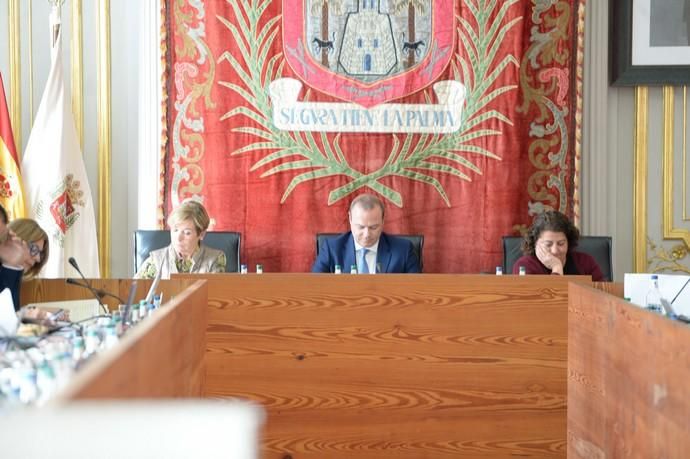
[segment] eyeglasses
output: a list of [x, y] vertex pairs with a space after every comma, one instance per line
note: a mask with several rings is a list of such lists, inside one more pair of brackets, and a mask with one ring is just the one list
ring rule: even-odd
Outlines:
[[34, 242], [30, 242], [28, 245], [30, 256], [33, 257], [40, 255], [42, 256], [42, 249], [40, 249], [38, 245]]

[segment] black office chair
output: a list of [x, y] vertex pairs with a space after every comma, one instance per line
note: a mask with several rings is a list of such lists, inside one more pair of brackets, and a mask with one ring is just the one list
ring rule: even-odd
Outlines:
[[[222, 250], [226, 256], [226, 272], [239, 272], [240, 262], [240, 233], [236, 232], [215, 231], [208, 231], [203, 240], [204, 244], [215, 249]], [[137, 272], [138, 269], [146, 259], [151, 251], [165, 247], [170, 244], [170, 232], [167, 230], [136, 230], [134, 233], [134, 272]]]
[[[391, 236], [393, 236], [409, 240], [412, 243], [414, 252], [417, 257], [419, 262], [420, 272], [423, 272], [423, 261], [422, 257], [423, 253], [424, 237], [423, 235], [406, 235], [396, 234]], [[316, 254], [318, 258], [318, 256], [321, 244], [323, 240], [341, 235], [343, 233], [316, 233]]]
[[[613, 281], [612, 260], [612, 238], [608, 236], [580, 236], [576, 250], [590, 255], [595, 259], [601, 270], [605, 281]], [[513, 266], [516, 260], [522, 256], [521, 245], [523, 238], [516, 236], [505, 236], [502, 238], [503, 244], [503, 269], [504, 273], [508, 274], [512, 273]]]

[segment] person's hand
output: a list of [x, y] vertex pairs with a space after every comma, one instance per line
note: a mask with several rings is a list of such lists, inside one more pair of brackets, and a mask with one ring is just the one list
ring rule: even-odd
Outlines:
[[563, 262], [558, 258], [551, 254], [549, 250], [542, 245], [537, 243], [535, 250], [536, 256], [543, 265], [552, 271], [552, 273], [563, 275]]
[[27, 243], [19, 238], [14, 233], [10, 231], [7, 238], [0, 245], [0, 261], [5, 265], [22, 269], [31, 262], [31, 255]]
[[22, 308], [21, 312], [21, 316], [24, 318], [42, 320], [46, 319], [48, 312], [40, 308], [30, 306]]
[[60, 309], [57, 314], [53, 313], [51, 319], [55, 321], [67, 322], [71, 322], [70, 315], [70, 310]]

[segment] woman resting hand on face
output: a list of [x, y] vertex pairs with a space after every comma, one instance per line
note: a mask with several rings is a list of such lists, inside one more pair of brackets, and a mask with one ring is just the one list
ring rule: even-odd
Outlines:
[[190, 200], [184, 202], [171, 213], [168, 219], [168, 224], [170, 228], [171, 244], [167, 247], [151, 252], [136, 274], [135, 278], [156, 278], [158, 267], [162, 269], [161, 278], [169, 279], [171, 273], [220, 273], [225, 272], [226, 264], [225, 252], [205, 246], [202, 241], [210, 222], [208, 214], [204, 207], [198, 202]]
[[513, 266], [513, 274], [518, 274], [521, 266], [525, 268], [526, 274], [556, 274], [591, 275], [593, 281], [604, 281], [604, 276], [594, 258], [589, 255], [575, 250], [580, 235], [578, 230], [565, 215], [557, 211], [547, 211], [538, 215], [527, 232], [522, 243], [523, 256], [517, 260]]
[[[15, 263], [23, 269], [23, 279], [30, 279], [38, 275], [38, 274], [46, 263], [49, 255], [49, 239], [47, 234], [34, 219], [23, 218], [19, 218], [9, 222], [8, 227], [11, 242], [20, 242], [29, 249], [25, 255], [17, 258]], [[51, 317], [51, 313], [40, 308], [24, 308], [21, 313], [23, 317], [39, 319], [46, 319]], [[60, 319], [69, 320], [67, 311], [66, 310]], [[19, 296], [17, 292], [15, 306], [19, 306]]]

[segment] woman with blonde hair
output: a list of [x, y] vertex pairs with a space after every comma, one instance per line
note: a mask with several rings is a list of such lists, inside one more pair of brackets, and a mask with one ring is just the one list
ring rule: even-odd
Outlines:
[[224, 252], [201, 244], [210, 223], [210, 218], [206, 210], [201, 203], [189, 199], [173, 210], [168, 219], [168, 224], [170, 228], [171, 245], [151, 252], [136, 274], [135, 278], [152, 278], [156, 277], [159, 266], [162, 271], [161, 278], [169, 279], [171, 273], [216, 273], [225, 272], [226, 266], [226, 258]]
[[[37, 276], [47, 261], [49, 254], [49, 239], [47, 234], [39, 225], [36, 221], [26, 218], [18, 218], [10, 222], [7, 227], [14, 237], [24, 241], [28, 248], [29, 256], [22, 259], [20, 268], [23, 269], [23, 277], [29, 279]], [[44, 319], [49, 316], [49, 312], [39, 308], [31, 308], [29, 309], [24, 309], [20, 312], [21, 316], [27, 318]], [[17, 288], [16, 296], [12, 291], [15, 304], [15, 308], [19, 308], [19, 292]]]
[[47, 234], [39, 225], [36, 221], [26, 218], [19, 218], [11, 221], [8, 225], [9, 230], [13, 232], [16, 236], [27, 243], [29, 251], [30, 258], [25, 260], [23, 266], [25, 278], [33, 278], [38, 274], [46, 263], [49, 255], [49, 239]]

